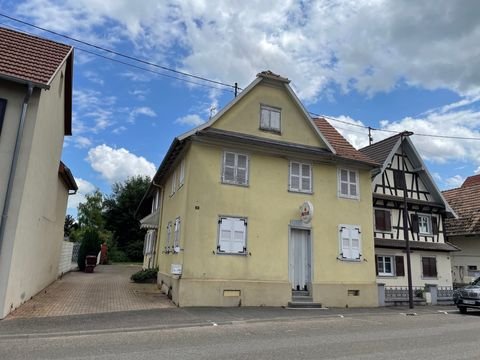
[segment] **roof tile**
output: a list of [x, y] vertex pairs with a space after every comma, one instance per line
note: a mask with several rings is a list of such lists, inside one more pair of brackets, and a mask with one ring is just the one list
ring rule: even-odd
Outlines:
[[480, 234], [480, 183], [475, 183], [471, 182], [471, 185], [465, 181], [462, 187], [449, 190], [443, 191], [443, 195], [453, 209], [458, 214], [458, 219], [446, 219], [445, 224], [447, 236]]
[[44, 85], [48, 86], [51, 78], [63, 63], [66, 57], [70, 52], [73, 47], [66, 45], [23, 33], [0, 27], [0, 75]]
[[325, 137], [330, 144], [334, 149], [337, 156], [347, 159], [365, 162], [374, 165], [378, 166], [379, 163], [373, 159], [357, 150], [324, 118], [314, 118], [313, 121], [320, 131]]

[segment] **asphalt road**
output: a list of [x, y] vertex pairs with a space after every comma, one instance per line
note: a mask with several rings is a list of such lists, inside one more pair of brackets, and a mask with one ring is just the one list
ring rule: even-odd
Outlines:
[[[15, 322], [2, 322], [0, 336], [0, 359], [98, 359], [102, 360], [169, 359], [380, 359], [480, 359], [480, 312], [473, 312], [465, 316], [452, 309], [447, 313], [436, 311], [424, 311], [415, 316], [406, 315], [400, 311], [379, 311], [337, 313], [333, 312], [327, 314], [298, 312], [298, 316], [290, 312], [288, 316], [269, 318], [257, 318], [245, 316], [236, 316], [221, 324], [211, 320], [181, 325], [171, 321], [168, 327], [147, 327], [118, 328], [110, 327], [94, 331], [39, 332], [15, 331]], [[8, 333], [9, 324], [12, 331]]]

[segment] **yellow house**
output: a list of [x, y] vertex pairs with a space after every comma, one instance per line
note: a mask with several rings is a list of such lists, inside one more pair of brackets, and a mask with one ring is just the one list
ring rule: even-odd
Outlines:
[[373, 160], [358, 152], [323, 119], [312, 119], [289, 85], [289, 80], [268, 71], [260, 73], [252, 83], [210, 121], [174, 139], [142, 202], [141, 207], [151, 207], [151, 213], [142, 220], [143, 226], [149, 228], [145, 250], [145, 267], [159, 266], [158, 282], [178, 306], [283, 306], [301, 304], [332, 306], [377, 306], [378, 302], [375, 269], [370, 171], [377, 165]]
[[0, 308], [0, 319], [57, 279], [63, 239], [63, 229], [69, 192], [77, 190], [77, 186], [69, 169], [60, 161], [64, 135], [71, 135], [73, 47], [0, 27]]

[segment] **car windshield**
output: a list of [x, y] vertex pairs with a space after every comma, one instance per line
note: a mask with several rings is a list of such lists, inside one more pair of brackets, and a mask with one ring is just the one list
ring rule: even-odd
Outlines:
[[473, 281], [472, 280], [472, 285], [480, 286], [480, 277], [478, 278]]

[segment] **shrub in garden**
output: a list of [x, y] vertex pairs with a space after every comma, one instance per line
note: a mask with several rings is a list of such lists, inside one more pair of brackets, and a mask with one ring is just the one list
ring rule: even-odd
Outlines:
[[153, 268], [155, 269], [147, 269], [141, 270], [131, 275], [131, 280], [135, 282], [148, 282], [152, 281], [152, 282], [157, 279], [158, 268]]

